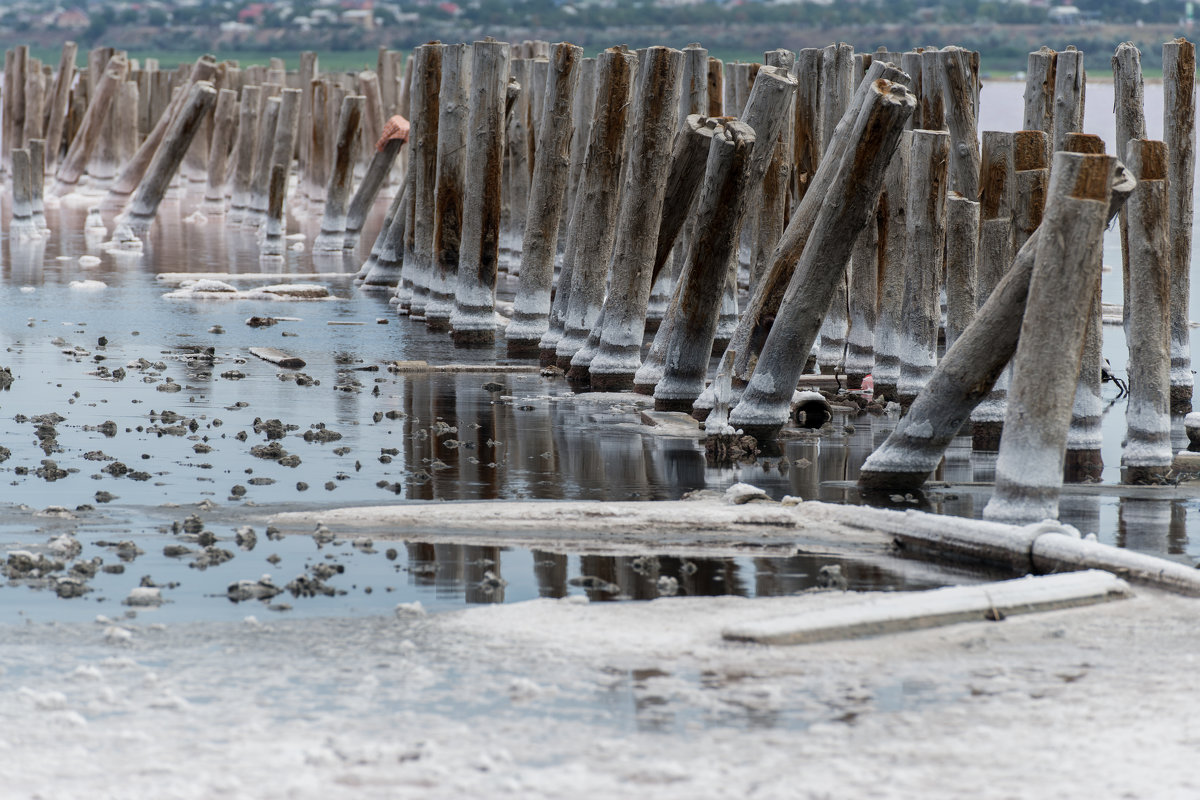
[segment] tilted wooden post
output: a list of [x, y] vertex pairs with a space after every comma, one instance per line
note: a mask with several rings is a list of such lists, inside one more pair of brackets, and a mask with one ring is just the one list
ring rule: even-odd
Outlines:
[[605, 50], [597, 58], [595, 114], [592, 121], [591, 134], [577, 196], [574, 224], [578, 231], [575, 252], [566, 252], [566, 258], [574, 255], [569, 302], [564, 312], [564, 331], [556, 346], [557, 365], [565, 370], [571, 367], [573, 358], [583, 346], [599, 315], [604, 297], [606, 271], [616, 234], [617, 205], [620, 194], [620, 177], [631, 113], [634, 55], [622, 47]]
[[1125, 302], [1129, 306], [1128, 345], [1129, 397], [1126, 413], [1126, 431], [1121, 460], [1123, 483], [1164, 483], [1171, 469], [1174, 454], [1171, 445], [1170, 361], [1171, 265], [1169, 240], [1168, 153], [1164, 142], [1135, 138], [1128, 143], [1125, 162], [1138, 183], [1126, 206], [1128, 224], [1130, 265], [1128, 294]]
[[815, 221], [752, 376], [730, 418], [730, 424], [761, 440], [773, 437], [788, 420], [791, 398], [818, 330], [833, 298], [834, 284], [841, 279], [855, 238], [864, 226], [880, 194], [885, 173], [906, 122], [916, 105], [916, 99], [901, 85], [879, 79], [869, 85], [852, 129], [846, 135], [845, 151], [822, 202], [822, 208]]
[[1164, 138], [1168, 153], [1167, 187], [1169, 196], [1171, 281], [1171, 413], [1186, 413], [1192, 409], [1193, 378], [1191, 368], [1189, 323], [1190, 277], [1192, 249], [1193, 201], [1195, 170], [1196, 129], [1195, 44], [1183, 38], [1163, 44], [1164, 104]]
[[456, 346], [487, 345], [494, 342], [496, 329], [494, 296], [499, 254], [501, 177], [503, 168], [504, 118], [510, 47], [505, 42], [480, 41], [473, 44], [471, 73], [472, 87], [467, 146], [466, 185], [471, 189], [465, 201], [455, 309], [451, 317], [452, 339]]
[[69, 192], [75, 187], [83, 173], [100, 134], [105, 120], [123, 81], [127, 65], [123, 56], [118, 55], [113, 57], [105, 68], [102, 77], [92, 93], [86, 114], [56, 175], [55, 194], [60, 196]]
[[463, 208], [467, 190], [465, 185], [467, 130], [471, 81], [470, 67], [471, 47], [465, 44], [446, 45], [442, 52], [436, 152], [436, 182], [434, 200], [432, 255], [432, 271], [428, 300], [425, 310], [426, 326], [433, 330], [449, 330], [454, 301], [461, 246]]
[[559, 223], [569, 177], [573, 102], [583, 51], [581, 47], [559, 42], [552, 47], [541, 128], [538, 132], [535, 165], [528, 207], [532, 211], [527, 220], [521, 253], [520, 282], [514, 304], [513, 317], [505, 332], [508, 355], [528, 357], [539, 355], [539, 341], [548, 329], [555, 256], [557, 248]]
[[589, 366], [591, 385], [596, 391], [621, 391], [631, 389], [634, 375], [641, 362], [640, 356], [651, 276], [670, 163], [683, 62], [683, 52], [667, 47], [651, 47], [641, 69], [643, 73], [627, 180], [621, 201], [617, 234], [609, 270], [609, 293], [605, 300], [606, 312], [596, 354]]
[[255, 85], [243, 87], [238, 113], [237, 139], [235, 146], [235, 159], [233, 177], [231, 188], [229, 213], [227, 220], [229, 225], [239, 225], [244, 221], [253, 174], [255, 148], [258, 131], [258, 116], [262, 87]]
[[204, 195], [204, 209], [210, 213], [223, 213], [225, 205], [225, 191], [227, 183], [227, 168], [231, 148], [237, 128], [236, 120], [237, 108], [237, 93], [230, 89], [221, 89], [218, 94], [214, 115], [213, 137], [208, 162], [208, 172]]
[[265, 220], [268, 202], [273, 146], [280, 119], [281, 99], [278, 86], [266, 86], [266, 95], [262, 99], [259, 128], [256, 137], [251, 180], [249, 184], [241, 224], [249, 228], [257, 230]]
[[169, 184], [179, 167], [186, 152], [205, 117], [211, 112], [217, 96], [216, 89], [207, 81], [197, 81], [191, 85], [188, 98], [176, 117], [149, 165], [143, 179], [124, 214], [130, 223], [147, 224], [153, 219]]
[[935, 366], [940, 313], [939, 295], [945, 252], [947, 163], [950, 149], [950, 136], [946, 131], [914, 130], [910, 154], [907, 208], [907, 246], [905, 258], [905, 292], [901, 320], [900, 375], [897, 386], [897, 400], [905, 407], [910, 404], [927, 381]]
[[[941, 360], [926, 386], [885, 442], [871, 454], [860, 471], [859, 486], [867, 490], [909, 491], [920, 487], [942, 460], [947, 447], [970, 417], [973, 409], [982, 402], [1016, 351], [1023, 318], [1030, 295], [1030, 280], [1041, 235], [1036, 231], [1016, 255], [1010, 269], [1005, 272], [970, 324]], [[1136, 183], [1121, 163], [1110, 160], [1111, 178], [1106, 218], [1111, 220], [1120, 210]]]
[[505, 204], [501, 236], [501, 248], [506, 251], [515, 251], [519, 249], [527, 217], [527, 206], [530, 187], [532, 165], [530, 161], [530, 109], [532, 74], [532, 62], [526, 58], [514, 58], [510, 63], [510, 75], [522, 88], [509, 115], [505, 134], [506, 158], [503, 178], [506, 186]]
[[383, 143], [382, 147], [372, 145], [372, 155], [362, 179], [350, 201], [348, 208], [344, 238], [344, 250], [353, 250], [357, 244], [364, 224], [382, 187], [387, 179], [405, 142], [403, 139], [393, 138]]
[[48, 122], [46, 133], [46, 174], [54, 174], [56, 169], [61, 148], [71, 92], [71, 86], [75, 77], [77, 46], [75, 42], [64, 42], [58, 69], [51, 92]]
[[301, 99], [301, 90], [291, 88], [282, 90], [270, 164], [270, 179], [262, 232], [264, 239], [260, 254], [279, 256], [283, 255], [283, 239], [286, 233], [286, 220], [284, 212], [289, 173], [291, 169], [297, 136]]
[[1068, 428], [1075, 391], [1074, 383], [1061, 378], [1078, 373], [1091, 299], [1101, 276], [1095, 272], [1094, 250], [1102, 246], [1102, 235], [1107, 220], [1114, 159], [1109, 156], [1056, 152], [1054, 158], [1046, 210], [1042, 223], [1013, 369], [1004, 434], [997, 459], [995, 489], [984, 511], [985, 519], [1024, 524], [1057, 517]]
[[360, 270], [363, 277], [362, 290], [369, 291], [392, 290], [400, 284], [402, 267], [401, 258], [411, 209], [411, 188], [413, 177], [411, 170], [406, 174], [401, 186], [390, 205], [385, 219], [368, 258]]
[[312, 249], [314, 253], [340, 253], [343, 249], [347, 202], [349, 198], [360, 135], [359, 129], [366, 100], [362, 95], [348, 95], [343, 98], [338, 121], [335, 158], [326, 193], [326, 200], [319, 233], [313, 242]]

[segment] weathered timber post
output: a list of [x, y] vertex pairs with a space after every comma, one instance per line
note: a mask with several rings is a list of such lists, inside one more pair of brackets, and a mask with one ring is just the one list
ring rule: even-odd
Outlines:
[[[972, 409], [984, 399], [1016, 351], [1027, 302], [1030, 296], [1030, 279], [1041, 234], [1036, 232], [1022, 248], [967, 328], [944, 356], [926, 386], [886, 441], [865, 462], [860, 473], [859, 486], [869, 490], [906, 491], [917, 489], [938, 466], [947, 447], [971, 415]], [[1137, 183], [1121, 163], [1111, 159], [1112, 179], [1108, 198], [1107, 219], [1115, 217]]]
[[212, 56], [205, 55], [200, 57], [191, 69], [186, 84], [178, 94], [173, 97], [158, 119], [153, 129], [143, 141], [136, 154], [124, 166], [109, 190], [109, 199], [114, 202], [121, 202], [142, 185], [144, 177], [156, 152], [185, 104], [189, 103], [192, 96], [192, 87], [198, 82], [211, 80], [216, 71], [216, 63]]
[[210, 213], [223, 213], [225, 204], [225, 190], [227, 183], [227, 168], [231, 148], [236, 131], [237, 93], [231, 89], [221, 89], [218, 93], [214, 114], [215, 119], [210, 152], [208, 160], [208, 172], [204, 195], [204, 209]]
[[260, 259], [282, 259], [285, 254], [285, 244], [284, 240], [285, 228], [284, 206], [288, 176], [288, 170], [283, 164], [272, 163], [267, 195], [268, 201], [265, 219], [261, 229]]
[[[712, 138], [703, 187], [698, 203], [696, 234], [680, 279], [678, 308], [671, 311], [677, 314], [666, 356], [663, 376], [654, 391], [656, 410], [689, 410], [703, 387], [717, 322], [713, 309], [722, 289], [730, 255], [735, 252], [742, 208], [752, 187], [750, 183], [751, 162], [756, 139], [753, 129], [745, 123], [730, 120]], [[763, 146], [773, 150], [772, 141], [765, 141]]]
[[[836, 125], [843, 115], [855, 90], [853, 82], [853, 48], [846, 44], [828, 45], [824, 50], [822, 81], [822, 153], [829, 149]], [[841, 272], [842, 280], [836, 285], [833, 300], [822, 325], [817, 353], [817, 360], [823, 371], [829, 370], [836, 374], [842, 366], [843, 356], [849, 323], [848, 314], [848, 288], [851, 277], [848, 270]]]
[[494, 342], [496, 329], [494, 297], [499, 251], [501, 184], [504, 148], [504, 119], [509, 62], [509, 47], [506, 42], [480, 41], [473, 44], [471, 74], [472, 86], [467, 145], [466, 183], [472, 190], [465, 200], [455, 309], [451, 316], [452, 339], [456, 346], [489, 345]]
[[118, 90], [118, 94], [109, 116], [126, 122], [115, 126], [113, 142], [114, 165], [118, 167], [133, 157], [140, 143], [136, 125], [128, 121], [136, 118], [139, 95], [139, 91], [136, 81], [126, 80]]
[[793, 73], [798, 85], [795, 106], [794, 143], [794, 171], [793, 208], [797, 208], [815, 175], [821, 158], [821, 81], [823, 52], [817, 48], [803, 48], [797, 54]]
[[936, 53], [940, 63], [941, 81], [945, 99], [945, 118], [951, 137], [948, 189], [973, 202], [979, 199], [980, 152], [975, 109], [975, 90], [979, 77], [974, 69], [973, 53], [959, 47], [948, 47]]
[[920, 52], [920, 91], [919, 100], [921, 108], [921, 125], [919, 129], [941, 131], [947, 130], [946, 117], [946, 98], [944, 92], [943, 68], [945, 64], [940, 51], [936, 48], [923, 48]]
[[[1040, 130], [1052, 138], [1054, 132], [1056, 71], [1058, 54], [1050, 48], [1043, 46], [1039, 50], [1028, 54], [1022, 130]], [[1047, 148], [1052, 140], [1047, 139]]]
[[906, 130], [902, 136], [885, 176], [885, 181], [878, 208], [880, 262], [879, 267], [879, 308], [873, 345], [874, 363], [872, 370], [875, 397], [895, 399], [900, 373], [900, 331], [904, 292], [904, 257], [907, 244], [906, 217], [907, 186], [912, 138], [912, 130]]
[[364, 70], [358, 74], [357, 93], [365, 97], [364, 115], [361, 130], [362, 136], [361, 153], [376, 152], [372, 148], [381, 136], [386, 119], [384, 115], [379, 76], [374, 71]]
[[[1126, 42], [1118, 45], [1112, 58], [1114, 85], [1115, 153], [1124, 154], [1130, 140], [1147, 138], [1144, 114], [1144, 89], [1139, 50], [1132, 42]], [[1120, 233], [1122, 264], [1122, 298], [1127, 297], [1129, 268], [1127, 211], [1123, 211], [1120, 218]], [[1124, 304], [1122, 313], [1124, 326], [1127, 334], [1128, 306]]]
[[400, 152], [407, 138], [390, 138], [372, 148], [372, 156], [362, 179], [350, 201], [347, 213], [344, 240], [344, 250], [352, 251], [357, 244], [368, 215]]
[[884, 174], [899, 141], [904, 124], [916, 105], [916, 100], [902, 85], [875, 79], [866, 90], [864, 101], [845, 143], [845, 156], [840, 159], [809, 235], [753, 374], [730, 418], [730, 424], [761, 440], [773, 437], [788, 420], [791, 398], [818, 330], [833, 298], [834, 284], [841, 279], [855, 238], [865, 225], [882, 189]]
[[465, 183], [467, 130], [471, 82], [470, 67], [470, 46], [465, 44], [446, 45], [442, 52], [436, 154], [436, 181], [434, 202], [431, 281], [425, 315], [427, 327], [434, 330], [449, 330], [460, 255], [463, 212], [466, 189]]
[[253, 174], [256, 136], [258, 132], [258, 114], [261, 97], [261, 86], [251, 85], [243, 87], [238, 113], [237, 136], [235, 147], [235, 162], [230, 197], [228, 225], [240, 225], [244, 220]]
[[186, 152], [205, 117], [210, 113], [216, 100], [217, 90], [207, 81], [198, 81], [192, 84], [185, 103], [164, 137], [161, 147], [157, 149], [143, 179], [124, 214], [131, 223], [143, 223], [148, 225], [153, 219], [169, 184], [179, 167]]
[[631, 116], [630, 112], [635, 56], [622, 47], [607, 49], [597, 57], [595, 111], [592, 121], [590, 138], [579, 186], [573, 227], [578, 231], [573, 253], [569, 247], [565, 257], [572, 260], [570, 298], [564, 312], [564, 331], [555, 348], [556, 364], [565, 371], [571, 368], [573, 358], [583, 346], [599, 315], [604, 297], [606, 272], [616, 234], [617, 203], [620, 196], [620, 180]]
[[102, 130], [104, 120], [107, 116], [123, 80], [126, 69], [125, 56], [114, 56], [106, 67], [100, 81], [92, 93], [86, 114], [56, 175], [55, 194], [60, 196], [69, 192], [74, 188], [83, 174], [92, 151]]
[[[301, 102], [301, 89], [286, 88], [282, 90], [276, 127], [271, 152], [271, 171], [263, 227], [264, 241], [261, 255], [283, 255], [283, 239], [286, 232], [286, 219], [284, 215], [285, 197], [296, 144]], [[272, 197], [272, 192], [278, 192], [279, 198]], [[282, 176], [275, 175], [278, 170]]]
[[318, 72], [319, 59], [314, 51], [301, 51], [297, 75], [297, 86], [302, 90], [299, 132], [298, 162], [299, 180], [296, 193], [299, 198], [305, 198], [310, 194], [309, 185], [311, 180], [312, 144], [312, 127], [315, 121], [313, 95], [314, 91], [313, 84]]
[[[251, 180], [249, 184], [243, 216], [240, 222], [246, 227], [257, 230], [265, 219], [269, 190], [271, 162], [275, 137], [280, 122], [281, 96], [263, 96], [260, 114], [260, 124], [256, 137]], [[266, 92], [277, 91], [278, 87], [266, 86]]]
[[49, 230], [44, 211], [45, 153], [45, 140], [37, 138], [26, 140], [26, 148], [28, 149], [31, 167], [30, 192], [30, 201], [32, 218], [35, 226], [40, 233], [47, 234]]
[[[656, 391], [668, 369], [673, 371], [662, 401], [676, 410], [689, 409], [703, 389], [709, 355], [720, 336], [720, 316], [716, 301], [722, 289], [716, 260], [723, 252], [731, 265], [735, 249], [725, 247], [724, 237], [726, 224], [732, 226], [735, 245], [737, 229], [749, 219], [748, 207], [765, 177], [773, 167], [779, 135], [791, 120], [795, 81], [785, 68], [765, 67], [757, 72], [755, 85], [747, 102], [742, 121], [762, 147], [754, 147], [750, 139], [744, 143], [750, 151], [748, 173], [731, 186], [722, 184], [722, 211], [708, 209], [705, 220], [720, 212], [729, 219], [706, 224], [713, 229], [702, 234], [699, 216], [696, 225], [697, 244], [689, 248], [687, 261], [664, 322], [634, 380], [634, 391]], [[669, 247], [669, 237], [678, 226], [664, 214], [664, 224], [660, 230], [659, 254]], [[713, 169], [713, 146], [710, 141], [706, 161], [706, 174]], [[682, 343], [678, 327], [688, 327], [690, 340]], [[740, 142], [746, 132], [737, 130], [732, 136]], [[726, 288], [733, 274], [726, 266]], [[715, 129], [707, 138], [721, 134]], [[677, 171], [673, 163], [672, 179]], [[689, 197], [694, 189], [682, 194]]]
[[[771, 256], [786, 223], [786, 214], [791, 180], [792, 128], [795, 115], [793, 105], [794, 95], [787, 109], [788, 117], [773, 147], [774, 151], [768, 168], [762, 179], [761, 196], [754, 234], [749, 286], [753, 287], [765, 272]], [[787, 50], [778, 49], [766, 52], [764, 56], [764, 65], [792, 73], [795, 62], [795, 54]], [[855, 76], [861, 80], [863, 59], [867, 59], [868, 67], [870, 56], [855, 56]], [[766, 147], [767, 143], [763, 142], [761, 146]]]
[[900, 375], [897, 386], [897, 398], [903, 407], [910, 405], [935, 368], [940, 311], [939, 294], [944, 261], [946, 225], [946, 198], [947, 164], [950, 147], [950, 135], [943, 131], [914, 130], [909, 165], [907, 209], [907, 246], [905, 256], [905, 291], [901, 318]]
[[617, 234], [609, 270], [609, 293], [605, 300], [606, 313], [596, 354], [589, 366], [591, 385], [597, 391], [619, 391], [631, 389], [634, 375], [641, 362], [640, 356], [659, 225], [662, 213], [680, 91], [684, 53], [669, 47], [652, 47], [647, 52], [637, 109], [627, 182], [621, 198]]
[[10, 154], [12, 170], [12, 214], [9, 230], [10, 239], [16, 241], [40, 238], [41, 234], [32, 216], [32, 169], [29, 151], [24, 148], [16, 148]]
[[1062, 150], [1067, 134], [1082, 131], [1085, 104], [1086, 74], [1084, 67], [1084, 53], [1069, 45], [1066, 50], [1058, 52], [1055, 70], [1054, 99], [1055, 104], [1053, 137], [1051, 143], [1053, 153]]
[[[874, 349], [875, 327], [878, 315], [879, 293], [878, 288], [879, 268], [878, 235], [878, 205], [872, 213], [872, 219], [856, 239], [849, 266], [848, 316], [849, 322], [846, 341], [844, 370], [848, 389], [860, 389], [865, 376], [871, 373], [874, 362]], [[873, 58], [871, 54], [856, 54], [854, 84], [860, 84]]]
[[510, 356], [529, 357], [538, 356], [540, 340], [548, 329], [555, 256], [558, 242], [558, 229], [569, 177], [573, 98], [583, 51], [581, 47], [559, 42], [552, 47], [541, 125], [537, 139], [536, 156], [529, 207], [532, 212], [527, 220], [521, 253], [520, 282], [514, 303], [513, 317], [506, 329], [507, 351]]
[[364, 291], [390, 290], [399, 285], [402, 269], [402, 253], [410, 215], [412, 172], [408, 171], [399, 190], [393, 199], [370, 254], [360, 270], [363, 277], [362, 287]]
[[[677, 132], [671, 160], [671, 170], [668, 179], [662, 220], [660, 224], [654, 272], [663, 269], [674, 247], [679, 244], [679, 235], [686, 221], [694, 220], [691, 210], [700, 191], [711, 147], [711, 139], [719, 130], [720, 121], [695, 114], [689, 116], [683, 128]], [[633, 391], [644, 394], [651, 394], [662, 377], [667, 349], [678, 321], [681, 283], [676, 282], [667, 310], [643, 361], [634, 376]]]
[[[1012, 251], [1018, 251], [1040, 225], [1044, 211], [1049, 169], [1046, 157], [1049, 148], [1047, 134], [1036, 129], [1013, 133], [1013, 190]], [[1007, 393], [1011, 372], [1007, 371], [995, 384], [987, 400], [976, 407], [972, 416], [972, 448], [981, 451], [998, 451], [1007, 412]]]
[[1164, 138], [1168, 153], [1167, 177], [1171, 274], [1171, 413], [1186, 413], [1192, 409], [1193, 378], [1191, 368], [1189, 324], [1190, 274], [1192, 247], [1193, 197], [1195, 170], [1196, 129], [1195, 44], [1182, 38], [1163, 44], [1164, 104]]
[[22, 135], [23, 145], [27, 146], [31, 139], [44, 137], [44, 103], [43, 74], [40, 60], [35, 58], [29, 58], [26, 69], [24, 90], [25, 116]]
[[910, 90], [918, 100], [917, 107], [909, 121], [907, 130], [926, 129], [922, 119], [922, 107], [919, 99], [922, 95], [922, 56], [923, 48], [917, 48], [916, 50], [908, 51], [901, 54], [900, 62], [895, 62], [908, 77], [909, 83], [907, 84]]
[[1170, 371], [1171, 259], [1169, 239], [1168, 154], [1164, 142], [1134, 138], [1127, 146], [1125, 163], [1139, 183], [1127, 203], [1130, 263], [1128, 305], [1129, 399], [1126, 411], [1126, 434], [1122, 449], [1122, 483], [1165, 483], [1174, 456], [1170, 439]]
[[946, 347], [949, 348], [969, 323], [976, 310], [977, 257], [980, 223], [980, 204], [951, 191], [946, 200]]
[[707, 105], [703, 116], [716, 117], [724, 115], [724, 66], [721, 60], [710, 55], [707, 64]]
[[[1103, 470], [1101, 425], [1104, 408], [1101, 392], [1102, 346], [1103, 342], [1101, 293], [1098, 285], [1092, 298], [1068, 436], [1064, 467], [1064, 482], [1099, 481]], [[1100, 155], [1105, 153], [1105, 143], [1096, 135], [1075, 133], [1068, 134], [1064, 142], [1064, 151]], [[1097, 263], [1091, 268], [1098, 273], [1102, 271], [1102, 250], [1095, 253]]]
[[1094, 251], [1101, 246], [1113, 176], [1112, 157], [1058, 152], [1055, 156], [1048, 199], [1029, 287], [1029, 294], [1013, 365], [1013, 380], [996, 469], [996, 488], [983, 513], [986, 519], [1023, 523], [1057, 517], [1058, 505], [1074, 386], [1063, 380], [1045, 381], [1046, 376], [1077, 375], [1091, 300], [1100, 276], [1094, 272]]
[[411, 189], [413, 206], [412, 257], [405, 253], [403, 280], [412, 284], [411, 298], [401, 298], [403, 308], [405, 299], [411, 316], [423, 318], [428, 301], [433, 273], [433, 242], [437, 169], [439, 97], [444, 44], [427, 44], [416, 49], [411, 109], [413, 114], [412, 147], [410, 168], [414, 173]]
[[[747, 309], [741, 316], [728, 347], [737, 353], [734, 369], [734, 385], [744, 385], [749, 380], [754, 360], [758, 355], [819, 214], [825, 204], [858, 117], [875, 81], [882, 79], [894, 82], [907, 77], [891, 64], [877, 61], [872, 63], [836, 128], [830, 147], [824, 154], [801, 203], [792, 215], [773, 256], [771, 267], [753, 292]], [[695, 414], [702, 418], [709, 407], [706, 392], [697, 402]]]
[[323, 79], [316, 79], [311, 84], [312, 96], [311, 123], [306, 124], [309, 134], [307, 174], [307, 196], [312, 201], [324, 203], [324, 192], [328, 184], [330, 148], [326, 112], [331, 92], [331, 87], [328, 81]]
[[506, 160], [503, 178], [506, 186], [505, 210], [501, 236], [501, 249], [505, 251], [517, 251], [527, 217], [527, 206], [531, 180], [530, 147], [530, 111], [532, 72], [532, 61], [524, 58], [516, 58], [510, 62], [510, 76], [519, 83], [522, 90], [516, 101], [509, 118], [505, 135], [506, 147]]
[[75, 77], [77, 48], [76, 43], [69, 41], [64, 43], [58, 69], [51, 93], [48, 122], [46, 132], [46, 174], [55, 174], [62, 143], [71, 92], [71, 87]]
[[349, 198], [360, 135], [359, 129], [366, 100], [362, 95], [348, 95], [343, 99], [338, 120], [335, 159], [326, 192], [326, 198], [320, 232], [314, 240], [312, 248], [314, 253], [340, 253], [343, 249], [347, 202]]

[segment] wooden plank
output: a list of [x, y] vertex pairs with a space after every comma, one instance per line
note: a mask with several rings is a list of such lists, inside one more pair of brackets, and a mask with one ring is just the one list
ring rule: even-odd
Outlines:
[[792, 645], [868, 637], [937, 627], [966, 622], [996, 621], [1008, 616], [1092, 605], [1132, 597], [1132, 592], [1126, 582], [1107, 572], [1088, 571], [1019, 579], [975, 586], [960, 586], [902, 595], [887, 595], [865, 602], [793, 616], [742, 623], [725, 629], [722, 633], [724, 639], [778, 645]]
[[288, 368], [302, 368], [306, 366], [306, 362], [298, 357], [291, 356], [278, 349], [269, 347], [252, 347], [248, 349], [252, 355], [281, 367]]

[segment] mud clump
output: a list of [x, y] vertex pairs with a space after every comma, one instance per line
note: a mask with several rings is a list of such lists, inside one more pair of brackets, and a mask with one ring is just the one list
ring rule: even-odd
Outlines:
[[66, 599], [81, 597], [92, 590], [81, 578], [72, 576], [66, 576], [57, 579], [54, 583], [54, 589], [56, 594], [59, 598]]
[[14, 381], [14, 380], [10, 367], [0, 367], [0, 391], [5, 391], [10, 389]]
[[257, 544], [257, 535], [251, 527], [244, 526], [237, 529], [235, 537], [235, 541], [240, 548], [247, 551], [253, 550]]
[[265, 435], [268, 440], [282, 439], [287, 432], [298, 430], [298, 426], [294, 425], [285, 425], [281, 420], [277, 419], [262, 420], [261, 418], [255, 418], [253, 425], [253, 429], [256, 434]]
[[267, 460], [277, 461], [289, 454], [276, 440], [267, 444], [253, 446], [250, 450], [250, 454], [255, 457]]
[[4, 573], [9, 579], [40, 578], [55, 572], [62, 572], [65, 568], [65, 564], [62, 560], [48, 558], [42, 554], [35, 555], [27, 551], [11, 551], [4, 565]]
[[229, 585], [226, 596], [234, 603], [252, 600], [269, 600], [282, 593], [284, 590], [272, 583], [268, 577], [256, 581], [250, 580], [241, 580]]
[[123, 476], [129, 472], [129, 468], [122, 462], [118, 461], [114, 461], [101, 469], [101, 472], [106, 473], [114, 477], [119, 477]]
[[714, 434], [706, 437], [704, 442], [707, 462], [711, 465], [717, 465], [739, 463], [752, 463], [760, 452], [757, 446], [757, 441], [753, 436], [733, 434]]
[[314, 428], [307, 431], [302, 435], [306, 442], [314, 442], [323, 443], [337, 441], [343, 438], [340, 433], [325, 428], [323, 423], [318, 423]]
[[198, 557], [189, 564], [189, 567], [200, 570], [204, 570], [212, 566], [217, 566], [235, 558], [234, 552], [213, 546], [208, 546], [204, 550]]

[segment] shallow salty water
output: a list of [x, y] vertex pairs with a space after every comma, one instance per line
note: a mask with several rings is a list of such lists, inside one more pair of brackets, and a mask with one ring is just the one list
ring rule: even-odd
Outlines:
[[[858, 466], [896, 424], [890, 417], [837, 417], [826, 434], [784, 441], [780, 453], [748, 465], [711, 466], [697, 442], [648, 434], [628, 396], [601, 402], [578, 402], [562, 379], [526, 374], [391, 374], [385, 367], [391, 360], [508, 364], [502, 348], [456, 352], [447, 336], [396, 315], [384, 296], [357, 293], [351, 281], [379, 224], [379, 206], [356, 253], [326, 259], [296, 249], [281, 263], [261, 264], [253, 234], [189, 220], [194, 204], [187, 198], [166, 201], [139, 257], [109, 253], [83, 233], [86, 202], [46, 210], [53, 236], [37, 243], [4, 241], [0, 282], [0, 361], [17, 379], [0, 397], [0, 442], [13, 453], [0, 467], [0, 550], [40, 549], [54, 532], [76, 530], [87, 557], [118, 563], [115, 549], [96, 542], [132, 541], [144, 552], [120, 574], [97, 574], [85, 599], [59, 600], [52, 592], [22, 588], [0, 593], [0, 621], [120, 616], [120, 602], [144, 576], [169, 588], [155, 619], [239, 618], [250, 611], [221, 599], [229, 583], [270, 573], [279, 585], [327, 560], [346, 568], [327, 582], [344, 595], [310, 598], [278, 597], [300, 615], [375, 614], [415, 599], [431, 607], [589, 593], [596, 599], [655, 597], [660, 590], [626, 558], [554, 555], [523, 550], [379, 542], [373, 554], [344, 543], [319, 547], [307, 537], [271, 541], [256, 521], [257, 549], [240, 551], [233, 538], [242, 518], [262, 521], [268, 509], [439, 500], [522, 499], [676, 499], [695, 489], [719, 490], [743, 480], [773, 495], [856, 503]], [[1197, 500], [1185, 488], [1123, 498], [1092, 487], [1066, 493], [1061, 518], [1107, 542], [1191, 561], [1200, 559]], [[678, 579], [681, 594], [779, 594], [811, 588], [825, 559], [805, 556], [684, 560], [659, 552], [664, 576]], [[345, 275], [320, 279], [338, 298], [324, 302], [172, 301], [157, 272], [277, 272], [299, 282], [312, 273]], [[938, 477], [951, 485], [928, 493], [931, 510], [977, 518], [986, 502], [995, 456], [973, 454], [959, 441]], [[197, 512], [234, 560], [201, 571], [161, 552], [180, 538], [172, 529], [206, 500], [218, 510]], [[1114, 401], [1104, 418], [1104, 483], [1118, 483], [1125, 401]], [[995, 109], [1020, 108], [1020, 85], [1000, 83], [985, 88], [981, 128], [1013, 128]], [[929, 581], [845, 562], [853, 588], [914, 588]], [[1111, 140], [1111, 85], [1089, 85], [1087, 128]], [[1120, 302], [1119, 251], [1113, 230], [1106, 241], [1105, 301]], [[248, 354], [254, 346], [279, 348], [306, 360], [305, 368], [285, 371]], [[1120, 327], [1105, 326], [1105, 352], [1120, 375], [1127, 357]], [[1161, 129], [1161, 86], [1146, 87], [1150, 135]], [[294, 458], [292, 467], [253, 455], [252, 448], [276, 444]], [[615, 583], [621, 591], [604, 591], [573, 584], [587, 575]], [[314, 236], [317, 219], [293, 217], [289, 230]], [[270, 327], [250, 328], [245, 321], [255, 315], [287, 318]], [[280, 420], [283, 438], [268, 439], [263, 420]], [[72, 280], [102, 280], [106, 288], [72, 289]], [[482, 587], [489, 571], [507, 583], [487, 593]], [[128, 373], [118, 382], [98, 373], [120, 367]], [[33, 514], [60, 505], [71, 518]], [[1180, 419], [1175, 422], [1176, 448], [1186, 446]], [[499, 291], [510, 298], [515, 281], [504, 277]], [[79, 265], [83, 254], [101, 258], [94, 268]]]

